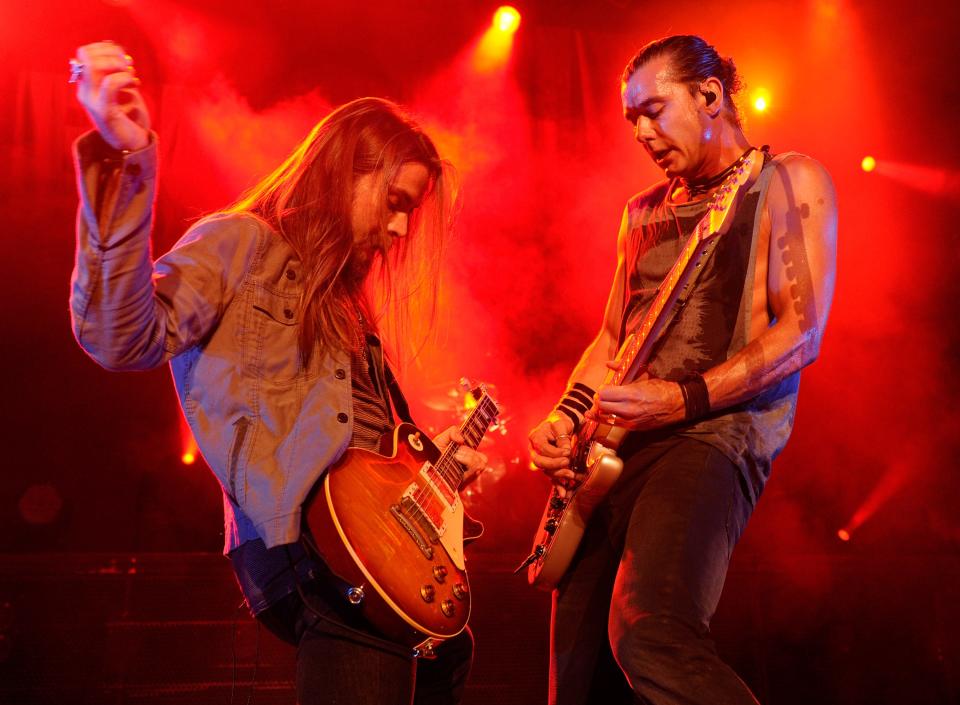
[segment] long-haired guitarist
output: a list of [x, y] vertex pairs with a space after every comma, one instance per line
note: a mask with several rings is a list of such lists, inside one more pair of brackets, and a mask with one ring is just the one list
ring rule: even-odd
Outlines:
[[[96, 129], [77, 140], [75, 152], [81, 201], [71, 299], [74, 332], [80, 345], [104, 367], [117, 370], [149, 369], [170, 361], [183, 411], [224, 493], [225, 545], [250, 610], [277, 634], [298, 646], [296, 686], [299, 703], [411, 703], [415, 671], [417, 703], [459, 703], [472, 656], [472, 639], [467, 629], [437, 648], [435, 661], [415, 663], [410, 647], [386, 642], [352, 609], [336, 576], [301, 543], [301, 507], [325, 470], [351, 446], [373, 449], [405, 405], [385, 364], [377, 328], [400, 331], [400, 344], [412, 343], [405, 325], [421, 317], [412, 293], [434, 292], [437, 258], [453, 206], [446, 167], [429, 137], [396, 104], [369, 97], [340, 106], [323, 119], [286, 161], [234, 205], [197, 223], [168, 253], [151, 263], [150, 239], [158, 146], [130, 59], [116, 43], [102, 42], [81, 47], [71, 65], [80, 100]], [[461, 444], [455, 459], [475, 471], [485, 466], [485, 456]], [[452, 428], [435, 439], [439, 448], [465, 440]], [[385, 304], [367, 293], [377, 282]], [[372, 282], [373, 270], [385, 275]]]
[[[742, 130], [733, 97], [740, 83], [733, 63], [697, 36], [671, 36], [649, 43], [628, 64], [622, 76], [622, 110], [640, 145], [667, 177], [631, 199], [626, 206], [618, 239], [618, 265], [600, 332], [585, 351], [554, 411], [529, 434], [532, 460], [554, 480], [556, 507], [572, 501], [590, 467], [576, 461], [580, 426], [628, 431], [618, 449], [623, 469], [587, 523], [575, 552], [554, 593], [550, 695], [554, 705], [619, 702], [741, 704], [757, 702], [749, 689], [717, 655], [709, 636], [709, 623], [719, 599], [731, 553], [768, 478], [771, 462], [785, 445], [793, 423], [800, 369], [817, 358], [835, 284], [836, 206], [831, 178], [816, 161], [795, 153], [772, 154], [754, 148]], [[643, 321], [687, 241], [739, 170], [747, 172], [712, 250], [694, 269], [690, 287], [664, 315], [671, 316], [636, 378], [605, 385], [622, 343]]]

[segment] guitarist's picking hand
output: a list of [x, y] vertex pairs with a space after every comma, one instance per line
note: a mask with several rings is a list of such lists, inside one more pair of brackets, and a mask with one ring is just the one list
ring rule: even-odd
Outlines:
[[477, 479], [482, 473], [488, 469], [488, 460], [485, 454], [467, 446], [462, 435], [455, 426], [451, 426], [442, 432], [433, 439], [434, 443], [442, 453], [451, 442], [459, 443], [459, 447], [454, 455], [454, 459], [464, 466], [466, 470], [461, 485], [461, 489], [465, 487]]
[[552, 414], [531, 431], [529, 437], [531, 462], [534, 468], [542, 471], [551, 479], [561, 497], [565, 495], [566, 488], [573, 487], [578, 480], [577, 476], [570, 468], [570, 456], [572, 451], [571, 436], [573, 429], [573, 422], [565, 416]]

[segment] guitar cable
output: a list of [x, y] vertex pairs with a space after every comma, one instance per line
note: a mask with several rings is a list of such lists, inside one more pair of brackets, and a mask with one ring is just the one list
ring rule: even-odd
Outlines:
[[[236, 691], [238, 665], [237, 648], [238, 622], [234, 618], [232, 630], [232, 660], [231, 679], [230, 704], [233, 705]], [[246, 702], [246, 705], [251, 705], [256, 683], [259, 665], [260, 649], [261, 623], [255, 619], [256, 627], [255, 653], [254, 668]], [[237, 607], [238, 611], [244, 608], [246, 605], [245, 599]]]

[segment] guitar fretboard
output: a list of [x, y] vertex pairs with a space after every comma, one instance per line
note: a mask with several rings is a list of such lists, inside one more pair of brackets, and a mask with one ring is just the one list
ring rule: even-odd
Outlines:
[[[476, 406], [465, 420], [459, 429], [465, 441], [465, 445], [471, 448], [476, 448], [499, 413], [499, 408], [490, 396], [484, 391]], [[452, 441], [446, 448], [434, 466], [438, 470], [440, 478], [452, 493], [457, 493], [464, 477], [464, 468], [454, 457], [461, 444]]]

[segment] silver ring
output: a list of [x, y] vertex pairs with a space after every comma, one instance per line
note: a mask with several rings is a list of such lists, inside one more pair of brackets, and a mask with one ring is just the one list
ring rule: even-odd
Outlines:
[[68, 79], [68, 83], [73, 84], [77, 83], [84, 71], [85, 65], [75, 58], [69, 59], [70, 75]]

